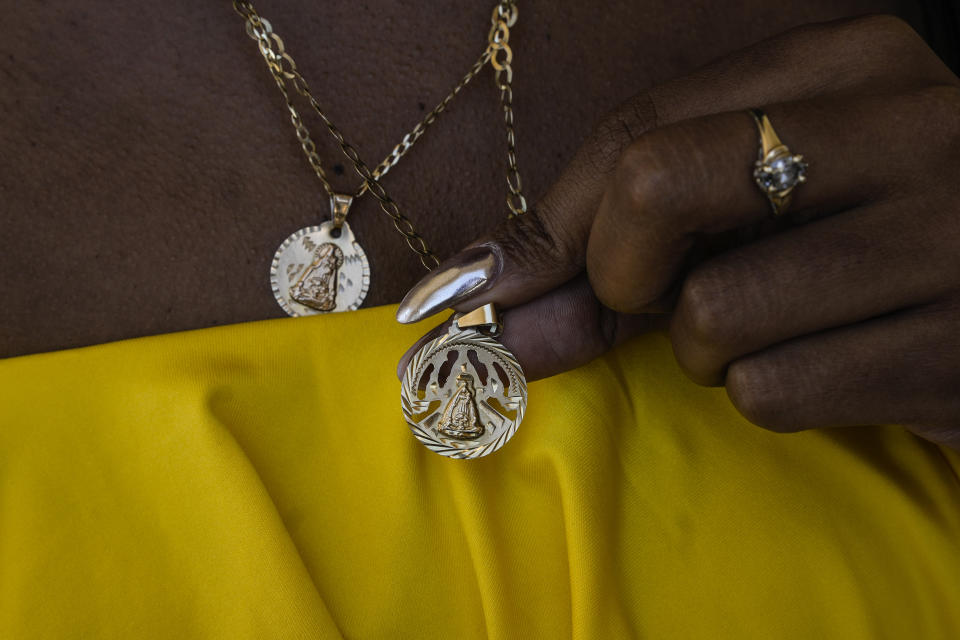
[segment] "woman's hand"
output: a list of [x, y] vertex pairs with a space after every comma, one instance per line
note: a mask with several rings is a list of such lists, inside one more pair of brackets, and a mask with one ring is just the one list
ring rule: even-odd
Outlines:
[[[676, 358], [690, 378], [703, 385], [725, 385], [733, 404], [753, 423], [778, 431], [873, 423], [901, 423], [930, 440], [960, 447], [960, 83], [910, 27], [896, 18], [880, 16], [799, 28], [632, 99], [601, 124], [548, 194], [528, 214], [510, 221], [449, 260], [415, 286], [402, 303], [397, 319], [410, 323], [451, 306], [464, 311], [490, 301], [510, 310], [503, 341], [516, 355], [531, 379], [578, 367], [640, 331], [668, 325]], [[808, 182], [797, 187], [789, 213], [773, 221], [769, 204], [751, 178], [759, 140], [756, 126], [746, 109], [763, 108], [786, 145], [809, 161]]]

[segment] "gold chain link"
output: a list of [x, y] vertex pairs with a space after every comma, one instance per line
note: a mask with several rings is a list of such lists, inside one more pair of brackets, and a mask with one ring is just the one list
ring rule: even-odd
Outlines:
[[517, 163], [512, 94], [512, 51], [508, 45], [509, 29], [517, 20], [516, 0], [501, 0], [494, 9], [487, 48], [451, 92], [400, 141], [374, 170], [370, 170], [353, 147], [327, 116], [278, 35], [274, 33], [270, 22], [260, 16], [248, 0], [233, 0], [233, 8], [244, 19], [248, 35], [257, 41], [259, 49], [284, 99], [302, 150], [329, 197], [336, 193], [325, 174], [314, 142], [287, 88], [287, 80], [291, 81], [296, 91], [308, 101], [364, 181], [353, 197], [360, 197], [369, 191], [378, 201], [381, 208], [392, 220], [395, 228], [404, 238], [408, 246], [418, 255], [423, 266], [429, 271], [440, 263], [424, 238], [416, 231], [410, 220], [401, 213], [397, 204], [386, 192], [379, 181], [413, 146], [467, 84], [490, 62], [494, 69], [507, 131], [508, 152], [507, 175], [508, 192], [507, 201], [511, 217], [526, 212], [526, 201], [521, 192], [521, 182]]
[[508, 188], [507, 203], [513, 217], [527, 212], [527, 204], [522, 192], [522, 184], [518, 166], [514, 118], [512, 82], [513, 74], [511, 65], [513, 54], [508, 42], [509, 38], [509, 30], [516, 22], [518, 14], [516, 2], [503, 0], [494, 9], [491, 21], [492, 25], [488, 41], [488, 50], [491, 64], [495, 71], [495, 81], [500, 91], [500, 98], [507, 135], [507, 184]]
[[[380, 164], [373, 173], [377, 179], [387, 174], [421, 137], [429, 126], [434, 123], [445, 110], [449, 104], [472, 79], [477, 76], [490, 59], [490, 50], [485, 50], [467, 73], [446, 97], [420, 122], [396, 145], [390, 153]], [[368, 188], [365, 181], [363, 185], [357, 193], [356, 197], [362, 196]]]

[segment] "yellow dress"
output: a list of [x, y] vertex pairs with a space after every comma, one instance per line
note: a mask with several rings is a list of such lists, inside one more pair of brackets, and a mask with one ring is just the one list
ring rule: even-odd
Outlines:
[[394, 307], [382, 307], [346, 314], [242, 324], [0, 361], [0, 639], [61, 638], [622, 638], [959, 638], [960, 630], [960, 457], [890, 426], [777, 435], [749, 425], [730, 406], [723, 390], [698, 388], [681, 376], [664, 335], [646, 335], [582, 369], [532, 384], [525, 423], [503, 450], [478, 461], [454, 461], [430, 453], [413, 438], [401, 417], [394, 362], [427, 327], [394, 323]]

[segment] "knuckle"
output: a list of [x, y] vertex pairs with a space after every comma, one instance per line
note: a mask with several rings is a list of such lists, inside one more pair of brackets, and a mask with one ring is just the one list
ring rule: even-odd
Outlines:
[[590, 138], [591, 142], [584, 147], [584, 153], [588, 164], [595, 173], [602, 175], [608, 173], [625, 147], [632, 141], [629, 135], [620, 121], [612, 116], [602, 120], [595, 128]]
[[492, 240], [506, 255], [522, 269], [536, 270], [546, 268], [552, 268], [556, 265], [569, 264], [572, 268], [582, 266], [582, 259], [577, 258], [578, 253], [567, 239], [567, 235], [555, 220], [558, 216], [551, 216], [549, 204], [541, 203], [521, 215], [513, 218], [494, 232]]
[[907, 22], [896, 16], [885, 14], [879, 14], [852, 18], [837, 35], [841, 43], [861, 47], [864, 70], [888, 76], [894, 68], [901, 73], [917, 73], [919, 59], [918, 55], [929, 56], [928, 49], [922, 39]]
[[650, 143], [648, 134], [635, 141], [621, 153], [598, 215], [591, 226], [586, 254], [586, 266], [590, 282], [599, 299], [607, 306], [619, 312], [632, 313], [641, 309], [659, 294], [660, 281], [638, 271], [643, 256], [650, 250], [650, 243], [668, 238], [675, 223], [669, 220], [671, 183], [669, 161], [664, 161], [659, 142]]
[[853, 18], [850, 26], [859, 30], [868, 35], [872, 41], [885, 40], [890, 43], [906, 43], [913, 44], [920, 38], [910, 24], [898, 16], [890, 14], [875, 14]]
[[636, 139], [646, 132], [658, 127], [657, 110], [651, 93], [643, 93], [625, 102], [601, 120], [590, 137], [590, 142], [584, 148], [588, 163], [596, 173], [607, 174], [616, 164], [623, 151]]
[[674, 191], [671, 180], [676, 180], [679, 174], [670, 168], [669, 155], [664, 154], [657, 136], [645, 136], [637, 140], [624, 150], [618, 161], [614, 177], [617, 198], [622, 199], [626, 214], [642, 212], [645, 223], [649, 223], [651, 216], [666, 212], [670, 193]]
[[728, 368], [726, 380], [727, 393], [734, 407], [750, 422], [771, 431], [784, 432], [796, 431], [798, 427], [790, 422], [790, 410], [786, 390], [790, 388], [781, 381], [781, 370], [768, 358], [761, 356], [751, 356], [733, 362]]
[[934, 140], [939, 139], [949, 149], [955, 152], [960, 135], [960, 86], [943, 84], [933, 84], [920, 89], [916, 96], [917, 102], [916, 111], [923, 114], [923, 122], [932, 129], [931, 133]]
[[870, 59], [881, 58], [885, 64], [896, 58], [878, 54], [893, 54], [902, 53], [906, 50], [916, 48], [918, 44], [922, 44], [922, 40], [913, 28], [904, 20], [896, 16], [888, 14], [875, 14], [849, 18], [832, 23], [833, 35], [836, 42], [856, 47]]
[[878, 14], [847, 18], [823, 24], [804, 25], [791, 30], [781, 44], [786, 49], [785, 53], [798, 61], [824, 60], [824, 52], [829, 52], [831, 74], [821, 81], [826, 85], [843, 84], [852, 77], [860, 78], [873, 76], [884, 77], [916, 73], [919, 56], [930, 56], [922, 39], [907, 22], [893, 15]]
[[614, 175], [612, 187], [614, 197], [625, 215], [625, 224], [642, 224], [645, 230], [690, 231], [689, 225], [696, 222], [692, 214], [703, 208], [704, 177], [714, 172], [715, 157], [712, 151], [712, 136], [721, 135], [718, 123], [706, 124], [701, 121], [685, 121], [649, 132], [637, 139], [621, 154]]
[[742, 312], [736, 296], [732, 295], [731, 279], [724, 270], [707, 266], [693, 271], [685, 280], [681, 288], [675, 313], [675, 324], [687, 339], [707, 348], [716, 349], [737, 344], [743, 340], [743, 331]]

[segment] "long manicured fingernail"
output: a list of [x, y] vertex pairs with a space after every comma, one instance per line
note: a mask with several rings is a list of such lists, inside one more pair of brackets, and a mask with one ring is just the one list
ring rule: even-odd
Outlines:
[[407, 294], [400, 304], [397, 314], [397, 320], [404, 324], [416, 322], [453, 305], [480, 291], [497, 276], [501, 268], [501, 261], [497, 252], [490, 246], [480, 246], [463, 252], [452, 258], [418, 282]]

